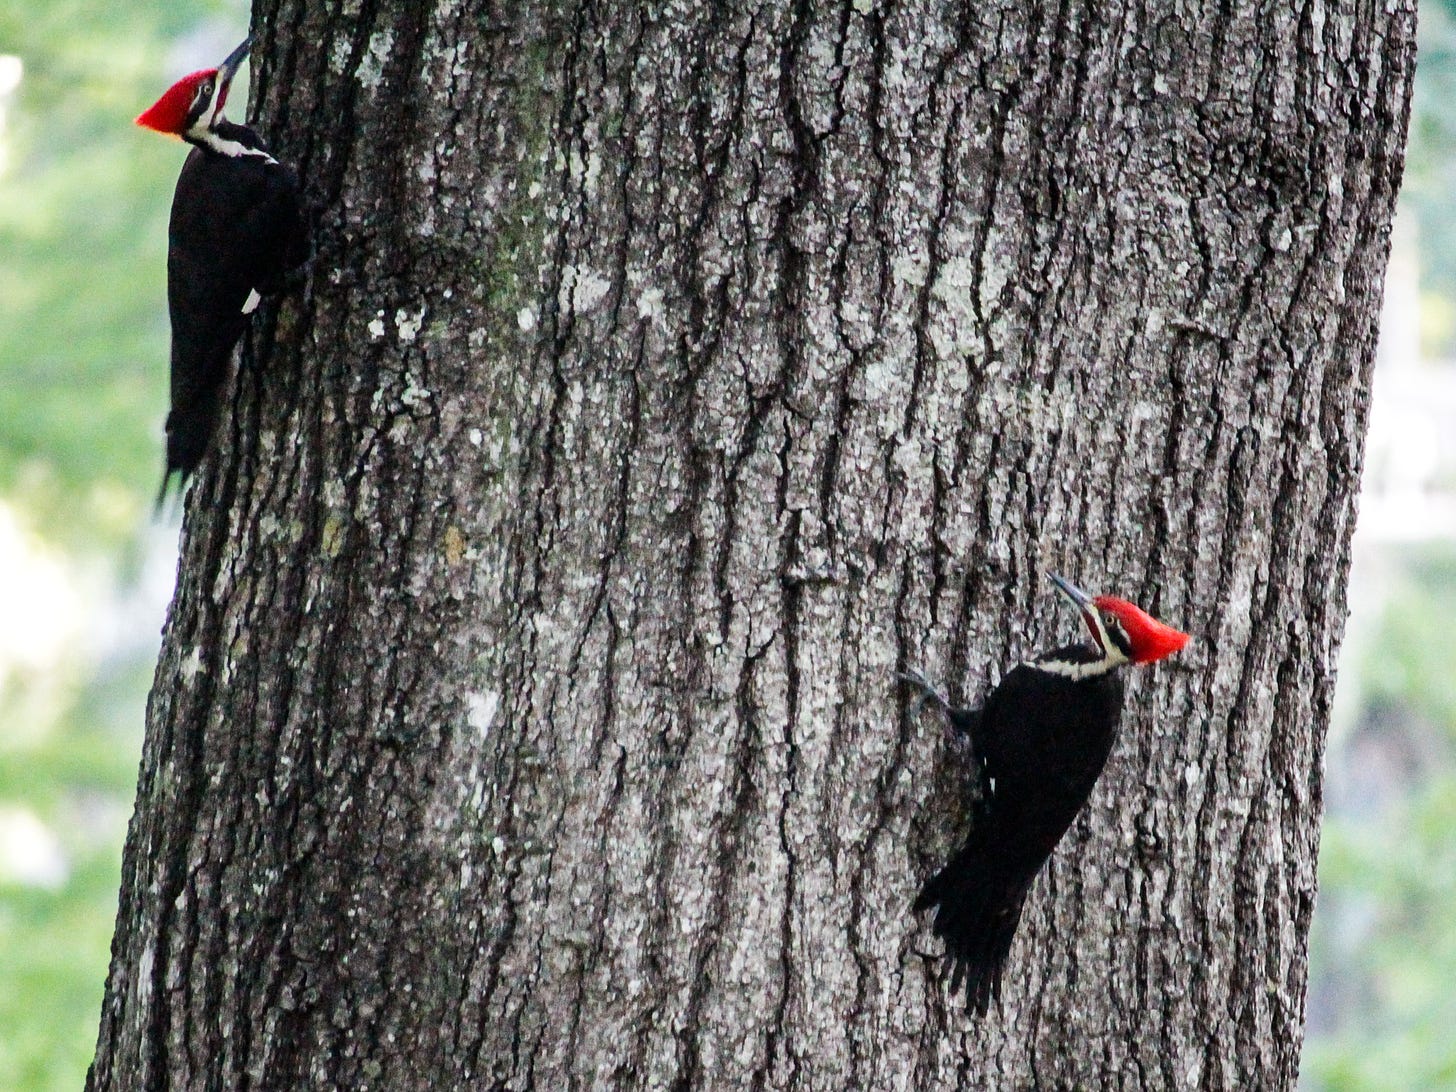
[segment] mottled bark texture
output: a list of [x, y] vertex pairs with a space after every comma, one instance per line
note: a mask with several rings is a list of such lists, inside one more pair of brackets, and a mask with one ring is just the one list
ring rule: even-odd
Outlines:
[[[92, 1089], [1289, 1088], [1297, 1071], [1320, 804], [1320, 767], [1345, 590], [1377, 311], [1413, 65], [1414, 0], [1219, 5], [1017, 2], [631, 6], [258, 0], [257, 115], [319, 204], [319, 256], [308, 292], [266, 307], [246, 353], [218, 446], [188, 499], [178, 587], [154, 689]], [[1017, 658], [1077, 629], [1041, 578], [1045, 567], [1133, 598], [1198, 636], [1183, 657], [1130, 679], [1129, 715], [1106, 777], [1030, 900], [999, 1014], [975, 1025], [948, 996], [939, 948], [907, 906], [955, 835], [959, 760], [934, 717], [910, 718], [893, 672], [918, 664], [973, 701]]]

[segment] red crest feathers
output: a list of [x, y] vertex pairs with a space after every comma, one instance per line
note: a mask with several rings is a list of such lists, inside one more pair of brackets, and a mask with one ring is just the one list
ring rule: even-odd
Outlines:
[[1190, 636], [1159, 621], [1128, 601], [1112, 596], [1100, 596], [1095, 599], [1096, 605], [1104, 611], [1117, 617], [1128, 637], [1131, 647], [1131, 663], [1152, 663], [1180, 650], [1190, 641]]
[[135, 119], [137, 125], [170, 135], [181, 135], [184, 131], [188, 113], [191, 108], [198, 86], [206, 80], [215, 76], [218, 70], [213, 68], [198, 71], [182, 78], [164, 93], [154, 104]]

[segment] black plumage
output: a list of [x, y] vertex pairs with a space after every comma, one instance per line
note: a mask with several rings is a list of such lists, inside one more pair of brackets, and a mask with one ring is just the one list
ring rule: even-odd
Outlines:
[[166, 466], [157, 505], [161, 505], [174, 474], [184, 481], [197, 468], [210, 443], [233, 350], [262, 296], [281, 291], [289, 274], [307, 259], [308, 241], [299, 181], [293, 169], [275, 160], [252, 129], [228, 121], [222, 116], [232, 80], [252, 48], [248, 37], [216, 68], [204, 69], [181, 78], [135, 120], [139, 126], [182, 139], [193, 146], [176, 184], [169, 227], [168, 298], [172, 332], [171, 363], [171, 406], [167, 421]]
[[968, 1009], [981, 1016], [1001, 995], [1002, 974], [1027, 896], [1035, 879], [1087, 801], [1106, 764], [1118, 734], [1124, 693], [1120, 670], [1127, 665], [1152, 663], [1184, 648], [1190, 637], [1150, 616], [1129, 601], [1110, 596], [1092, 597], [1056, 574], [1048, 574], [1054, 585], [1079, 611], [1092, 643], [1064, 646], [1011, 669], [979, 710], [955, 709], [917, 672], [903, 676], [931, 697], [974, 748], [977, 774], [968, 797], [973, 802], [972, 828], [962, 848], [923, 887], [914, 905], [915, 912], [934, 909], [933, 927], [954, 963], [952, 989], [965, 986]]
[[184, 481], [195, 470], [208, 447], [218, 417], [218, 404], [233, 352], [250, 319], [244, 308], [254, 290], [262, 297], [280, 291], [287, 274], [307, 259], [307, 238], [297, 177], [291, 168], [272, 159], [253, 130], [221, 120], [213, 129], [223, 147], [245, 149], [232, 155], [204, 143], [195, 143], [178, 180], [169, 223], [168, 300], [172, 331], [171, 372], [171, 409], [166, 422], [167, 448], [162, 494], [175, 473]]
[[[1076, 680], [1049, 672], [1032, 663], [1018, 665], [1005, 676], [980, 710], [946, 709], [954, 727], [970, 737], [979, 774], [972, 828], [964, 847], [924, 885], [913, 907], [916, 912], [935, 908], [933, 927], [954, 963], [953, 989], [964, 983], [968, 1007], [983, 1016], [993, 998], [999, 999], [1002, 971], [1032, 883], [1088, 799], [1116, 740], [1123, 698], [1123, 680], [1114, 670]], [[1094, 662], [1100, 654], [1085, 646], [1070, 646], [1051, 654], [1058, 660], [1077, 663]]]

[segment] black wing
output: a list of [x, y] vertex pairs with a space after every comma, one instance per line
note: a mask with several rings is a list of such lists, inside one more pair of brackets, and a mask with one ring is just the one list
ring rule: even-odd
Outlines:
[[307, 242], [297, 178], [288, 167], [257, 156], [228, 157], [194, 148], [184, 166], [174, 198], [169, 235], [168, 298], [172, 329], [171, 408], [167, 422], [167, 465], [161, 492], [175, 472], [184, 479], [194, 471], [208, 446], [218, 412], [218, 402], [234, 349], [249, 320], [243, 309], [251, 293], [277, 291], [286, 273], [306, 257]]
[[967, 720], [983, 773], [983, 802], [966, 842], [950, 862], [926, 883], [915, 904], [916, 911], [935, 908], [934, 932], [941, 937], [954, 964], [953, 989], [964, 983], [968, 1008], [982, 1016], [1000, 995], [1002, 974], [1031, 884], [1088, 798], [1115, 739], [1123, 688], [1115, 673], [1078, 682], [1021, 665], [1009, 672], [989, 697], [978, 718]]

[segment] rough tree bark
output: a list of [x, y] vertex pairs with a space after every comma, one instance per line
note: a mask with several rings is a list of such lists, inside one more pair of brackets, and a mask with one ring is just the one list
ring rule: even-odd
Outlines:
[[[688, 0], [648, 13], [623, 6], [257, 0], [255, 83], [264, 130], [299, 164], [320, 207], [320, 255], [308, 293], [268, 307], [249, 345], [219, 447], [189, 498], [177, 589], [152, 699], [92, 1088], [1289, 1088], [1297, 1071], [1320, 803], [1320, 765], [1340, 630], [1376, 318], [1413, 67], [1414, 1], [1212, 5], [852, 0], [734, 7]], [[906, 908], [956, 832], [957, 760], [934, 718], [910, 719], [893, 672], [919, 664], [973, 700], [1016, 658], [1076, 628], [1041, 580], [1045, 567], [1132, 597], [1198, 636], [1180, 660], [1131, 679], [1128, 720], [1104, 783], [1031, 898], [999, 1014], [977, 1026], [948, 997], [937, 946]]]

